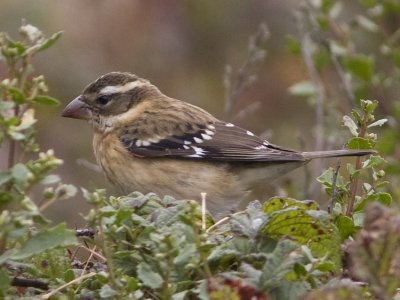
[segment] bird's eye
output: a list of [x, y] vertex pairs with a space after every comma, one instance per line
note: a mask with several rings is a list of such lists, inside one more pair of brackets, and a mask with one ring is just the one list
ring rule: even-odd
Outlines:
[[109, 95], [100, 95], [96, 100], [96, 102], [102, 105], [106, 105], [111, 99]]

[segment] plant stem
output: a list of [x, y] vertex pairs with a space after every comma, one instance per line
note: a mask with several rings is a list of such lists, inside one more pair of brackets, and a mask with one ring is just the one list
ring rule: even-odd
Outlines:
[[[203, 264], [205, 276], [206, 278], [210, 278], [212, 277], [212, 273], [209, 267], [209, 266], [206, 253], [203, 252], [205, 251], [201, 249], [201, 239], [200, 235], [203, 231], [200, 226], [197, 225], [196, 221], [194, 221], [192, 226], [194, 233], [194, 238], [197, 250], [198, 250], [202, 264]], [[194, 216], [194, 207], [192, 207], [192, 213]]]
[[335, 204], [336, 198], [336, 183], [338, 174], [340, 167], [340, 161], [338, 161], [337, 164], [336, 168], [333, 174], [332, 183], [332, 193], [331, 200], [328, 206], [328, 213], [331, 214], [333, 213], [333, 208]]
[[[103, 254], [106, 259], [106, 263], [108, 267], [109, 277], [110, 280], [110, 284], [115, 291], [119, 290], [116, 280], [113, 263], [112, 261], [112, 257], [109, 250], [103, 228], [103, 218], [104, 217], [100, 216], [98, 227], [99, 227], [98, 232], [99, 232], [100, 242], [101, 247]], [[100, 213], [98, 210], [98, 208], [96, 205], [96, 210], [99, 215]], [[120, 296], [117, 296], [116, 299], [120, 299]]]
[[[15, 159], [16, 146], [16, 142], [13, 138], [9, 140], [8, 159], [8, 169], [9, 169], [14, 165]], [[18, 72], [16, 69], [15, 62], [14, 60], [10, 60], [8, 61], [9, 69], [9, 77], [11, 78], [15, 78], [15, 77], [19, 79]], [[17, 104], [14, 109], [14, 116], [18, 116], [19, 112], [19, 107]]]
[[[356, 176], [352, 181], [351, 183], [349, 195], [349, 202], [346, 211], [346, 216], [351, 217], [352, 215], [355, 202], [355, 198], [357, 193], [358, 183], [358, 176]], [[366, 133], [368, 119], [368, 115], [365, 111], [361, 126], [360, 127], [360, 131], [358, 135], [358, 137], [364, 137]], [[362, 169], [361, 168], [361, 160], [362, 158], [360, 156], [356, 158], [355, 169], [356, 170]]]

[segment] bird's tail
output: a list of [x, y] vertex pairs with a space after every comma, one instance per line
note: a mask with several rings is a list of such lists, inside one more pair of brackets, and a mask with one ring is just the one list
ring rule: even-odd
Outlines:
[[305, 152], [301, 153], [306, 160], [310, 160], [316, 158], [327, 158], [332, 157], [353, 156], [361, 156], [368, 155], [376, 153], [376, 151], [372, 150], [330, 150], [326, 151], [319, 151]]

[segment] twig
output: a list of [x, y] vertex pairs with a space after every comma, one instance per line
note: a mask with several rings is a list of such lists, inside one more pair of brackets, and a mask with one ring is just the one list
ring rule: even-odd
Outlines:
[[77, 159], [76, 162], [77, 164], [95, 172], [101, 172], [101, 167], [98, 165], [90, 162], [84, 159]]
[[[96, 254], [97, 254], [96, 251], [95, 252], [97, 246], [95, 245], [94, 244], [93, 249], [89, 249], [90, 253], [90, 254], [82, 270], [82, 272], [81, 276], [83, 276], [84, 275], [91, 260], [95, 253]], [[76, 294], [80, 287], [82, 283], [81, 281], [80, 283], [76, 289], [75, 290], [75, 294]]]
[[206, 232], [208, 233], [213, 229], [224, 223], [233, 217], [238, 215], [246, 213], [246, 211], [239, 211], [241, 212], [237, 212], [221, 219], [207, 229]]
[[[313, 43], [310, 32], [305, 29], [305, 18], [308, 12], [307, 9], [298, 14], [297, 22], [301, 37], [301, 50], [304, 62], [311, 81], [315, 90], [315, 143], [314, 150], [319, 151], [324, 150], [324, 128], [325, 124], [324, 109], [324, 105], [326, 97], [324, 86], [319, 75], [313, 59]], [[312, 171], [311, 177], [315, 179], [317, 171], [322, 168], [322, 163], [320, 159], [314, 163]], [[307, 195], [311, 194], [315, 185], [311, 185], [307, 191]]]
[[343, 84], [345, 92], [346, 92], [347, 98], [350, 106], [353, 107], [355, 103], [355, 96], [352, 87], [351, 77], [346, 74], [338, 60], [337, 56], [335, 55], [331, 49], [328, 50], [330, 50], [331, 58], [332, 61], [336, 71], [339, 76], [340, 79]]
[[41, 300], [47, 300], [58, 292], [64, 289], [69, 286], [84, 280], [91, 277], [95, 276], [98, 273], [94, 272], [93, 272], [86, 274], [79, 277], [65, 284], [50, 292], [40, 297]]
[[[358, 176], [354, 178], [355, 179], [351, 182], [349, 196], [349, 201], [346, 212], [346, 216], [351, 217], [352, 215], [355, 202], [355, 198], [357, 193], [358, 183]], [[366, 133], [367, 128], [368, 116], [366, 112], [361, 123], [360, 133], [359, 131], [358, 137], [364, 137]], [[361, 160], [362, 160], [361, 156], [360, 156], [356, 158], [355, 169], [356, 170], [362, 169], [361, 168]]]
[[261, 108], [261, 102], [257, 101], [252, 103], [251, 103], [241, 110], [233, 117], [232, 121], [237, 121], [243, 119], [244, 119], [249, 115], [255, 112]]
[[323, 150], [324, 146], [324, 135], [323, 137], [324, 129], [324, 112], [325, 92], [321, 81], [313, 60], [312, 54], [312, 42], [311, 37], [309, 32], [305, 32], [301, 40], [301, 45], [304, 61], [311, 80], [315, 89], [316, 93], [316, 101], [315, 114], [316, 122], [315, 129], [316, 127], [315, 147], [314, 147], [316, 151]]
[[[350, 188], [349, 197], [349, 201], [346, 212], [346, 216], [352, 216], [354, 204], [355, 204], [355, 197], [357, 193], [358, 185], [358, 177], [356, 177], [352, 182]], [[355, 170], [357, 170], [361, 169], [361, 157], [357, 157], [356, 160], [355, 166]]]
[[328, 206], [328, 213], [331, 214], [332, 214], [334, 205], [336, 200], [336, 183], [339, 171], [341, 164], [340, 160], [338, 160], [335, 171], [334, 172], [332, 178], [332, 192], [331, 199]]
[[228, 65], [225, 70], [224, 77], [225, 99], [224, 118], [227, 120], [232, 118], [232, 112], [239, 96], [255, 82], [256, 76], [252, 74], [254, 69], [257, 65], [265, 56], [266, 51], [261, 48], [263, 43], [269, 38], [269, 32], [265, 24], [261, 23], [257, 32], [252, 36], [250, 38], [248, 48], [247, 56], [243, 64], [234, 75], [232, 68]]
[[106, 262], [106, 258], [97, 252], [93, 250], [86, 246], [80, 245], [80, 248], [83, 249], [84, 249], [91, 253], [91, 255], [96, 257], [96, 258], [100, 259], [105, 262]]

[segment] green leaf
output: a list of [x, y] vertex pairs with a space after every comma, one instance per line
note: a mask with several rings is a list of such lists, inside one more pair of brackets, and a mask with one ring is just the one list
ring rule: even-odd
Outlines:
[[362, 149], [372, 149], [374, 146], [370, 140], [365, 138], [357, 137], [351, 138], [347, 145], [348, 150], [349, 149], [353, 149], [357, 150]]
[[363, 98], [360, 102], [363, 109], [364, 110], [369, 114], [372, 114], [374, 112], [378, 105], [378, 101], [374, 100], [365, 100]]
[[307, 275], [308, 273], [304, 265], [300, 264], [301, 263], [296, 263], [294, 266], [294, 270], [297, 276], [302, 277], [308, 276]]
[[329, 272], [335, 269], [335, 267], [333, 263], [329, 261], [324, 261], [326, 262], [323, 262], [317, 266], [317, 269], [320, 271], [325, 272]]
[[10, 203], [14, 198], [12, 194], [7, 192], [0, 192], [0, 206], [3, 205]]
[[291, 95], [298, 96], [314, 96], [316, 92], [315, 88], [312, 82], [308, 81], [303, 81], [298, 83], [297, 83], [289, 87], [289, 92]]
[[321, 3], [321, 9], [323, 13], [328, 13], [335, 3], [335, 1], [333, 0], [322, 0]]
[[353, 179], [357, 177], [360, 173], [361, 171], [360, 169], [356, 169], [354, 165], [349, 163], [349, 164], [346, 165], [346, 168], [349, 173], [350, 177]]
[[374, 62], [372, 58], [368, 56], [360, 54], [359, 55], [346, 57], [344, 60], [344, 64], [347, 69], [353, 74], [365, 81], [370, 81], [372, 77], [374, 68]]
[[132, 292], [137, 290], [139, 288], [139, 284], [138, 280], [134, 277], [127, 277], [126, 280], [126, 289], [128, 292]]
[[313, 209], [307, 209], [302, 205], [296, 206], [290, 205], [293, 200], [288, 198], [288, 204], [286, 208], [280, 208], [276, 205], [278, 210], [271, 212], [271, 210], [263, 207], [264, 211], [268, 212], [268, 217], [261, 229], [262, 235], [277, 240], [286, 237], [303, 245], [308, 245], [315, 256], [320, 257], [328, 255], [335, 261], [335, 265], [339, 266], [340, 256], [340, 244], [338, 232], [336, 228], [331, 221], [330, 215], [326, 212]]
[[275, 249], [272, 253], [267, 255], [267, 259], [262, 269], [261, 274], [259, 278], [260, 287], [263, 291], [267, 291], [275, 288], [280, 285], [287, 274], [293, 270], [295, 265], [301, 260], [301, 256], [296, 251], [299, 247], [297, 244], [287, 239], [284, 239], [279, 241]]
[[385, 159], [380, 156], [370, 156], [368, 159], [363, 162], [362, 168], [373, 168], [381, 166], [385, 163], [386, 163]]
[[10, 173], [11, 172], [6, 171], [4, 172], [0, 172], [0, 186], [4, 185], [4, 184], [9, 182], [13, 177]]
[[76, 278], [75, 273], [72, 269], [69, 269], [64, 272], [63, 277], [64, 281], [67, 282], [74, 280]]
[[318, 24], [321, 29], [321, 30], [326, 31], [329, 27], [329, 19], [324, 15], [318, 15], [316, 19]]
[[31, 175], [31, 173], [27, 167], [23, 164], [21, 163], [19, 163], [15, 165], [14, 166], [11, 170], [11, 174], [14, 179], [18, 184], [25, 185]]
[[358, 128], [356, 124], [353, 120], [353, 119], [346, 115], [344, 115], [342, 121], [344, 126], [346, 126], [350, 131], [353, 136], [358, 136]]
[[20, 260], [53, 248], [61, 246], [70, 246], [78, 244], [74, 231], [67, 229], [65, 224], [61, 222], [61, 224], [49, 229], [44, 230], [33, 236], [26, 242], [22, 246], [22, 247], [12, 254], [11, 259]]
[[[322, 183], [325, 187], [330, 188], [332, 188], [333, 178], [335, 170], [331, 167], [326, 170], [318, 177], [315, 179], [319, 182]], [[345, 190], [347, 189], [345, 181], [343, 177], [339, 174], [338, 174], [336, 178], [336, 188], [338, 189]]]
[[10, 48], [14, 48], [17, 49], [17, 53], [20, 55], [25, 52], [26, 48], [26, 46], [22, 43], [18, 41], [15, 41], [11, 39], [8, 39], [8, 45]]
[[45, 95], [38, 95], [32, 100], [35, 102], [43, 105], [50, 106], [57, 106], [61, 103], [56, 99]]
[[60, 177], [59, 176], [54, 174], [49, 174], [51, 175], [48, 175], [44, 178], [42, 179], [41, 183], [45, 185], [53, 184], [58, 182], [60, 181]]
[[331, 62], [331, 55], [329, 51], [324, 47], [325, 48], [321, 48], [313, 54], [313, 57], [314, 63], [318, 71], [321, 71], [324, 67], [328, 66]]
[[348, 116], [343, 116], [342, 123], [343, 121], [343, 125], [347, 127], [350, 131], [352, 135], [357, 136], [358, 136], [358, 129], [357, 125], [353, 120], [353, 119]]
[[290, 53], [297, 55], [301, 54], [301, 45], [299, 41], [294, 37], [290, 35], [289, 34], [286, 38], [286, 46]]
[[56, 33], [55, 33], [49, 38], [45, 39], [45, 40], [40, 46], [39, 50], [41, 51], [46, 49], [50, 47], [61, 37], [62, 33], [61, 31]]
[[22, 92], [18, 89], [13, 87], [10, 87], [8, 90], [9, 94], [10, 94], [13, 101], [18, 104], [22, 104], [26, 102], [26, 99]]
[[4, 120], [6, 121], [4, 122], [6, 126], [16, 126], [20, 121], [20, 119], [14, 116], [12, 117], [10, 117]]
[[179, 251], [179, 255], [175, 257], [174, 262], [178, 267], [183, 267], [188, 264], [191, 260], [196, 257], [197, 253], [197, 249], [195, 245], [196, 244], [187, 244]]
[[386, 206], [390, 206], [392, 202], [392, 198], [391, 194], [383, 192], [379, 192], [368, 196], [366, 199], [367, 202], [374, 201], [380, 202], [382, 204]]
[[307, 200], [301, 201], [289, 198], [279, 197], [275, 197], [271, 198], [266, 202], [262, 205], [262, 210], [267, 214], [278, 211], [279, 210], [291, 207], [296, 207], [313, 210], [319, 209], [317, 203], [311, 200]]
[[161, 276], [157, 273], [153, 271], [149, 265], [145, 262], [140, 262], [137, 268], [137, 273], [138, 277], [143, 283], [145, 285], [153, 289], [157, 289], [161, 287], [163, 282], [163, 280]]
[[346, 240], [349, 237], [356, 233], [356, 229], [354, 223], [352, 219], [344, 215], [340, 215], [336, 220], [336, 225], [339, 231], [339, 234], [342, 241]]
[[358, 213], [354, 213], [353, 216], [354, 223], [356, 227], [361, 228], [363, 227], [365, 216], [364, 212], [356, 212]]
[[100, 290], [100, 297], [103, 298], [113, 298], [118, 295], [118, 292], [111, 288], [111, 286], [107, 284], [106, 284], [102, 286]]
[[[1, 268], [0, 271], [0, 291], [6, 291], [9, 288], [11, 281], [5, 269]], [[1, 292], [0, 293], [1, 296]]]

